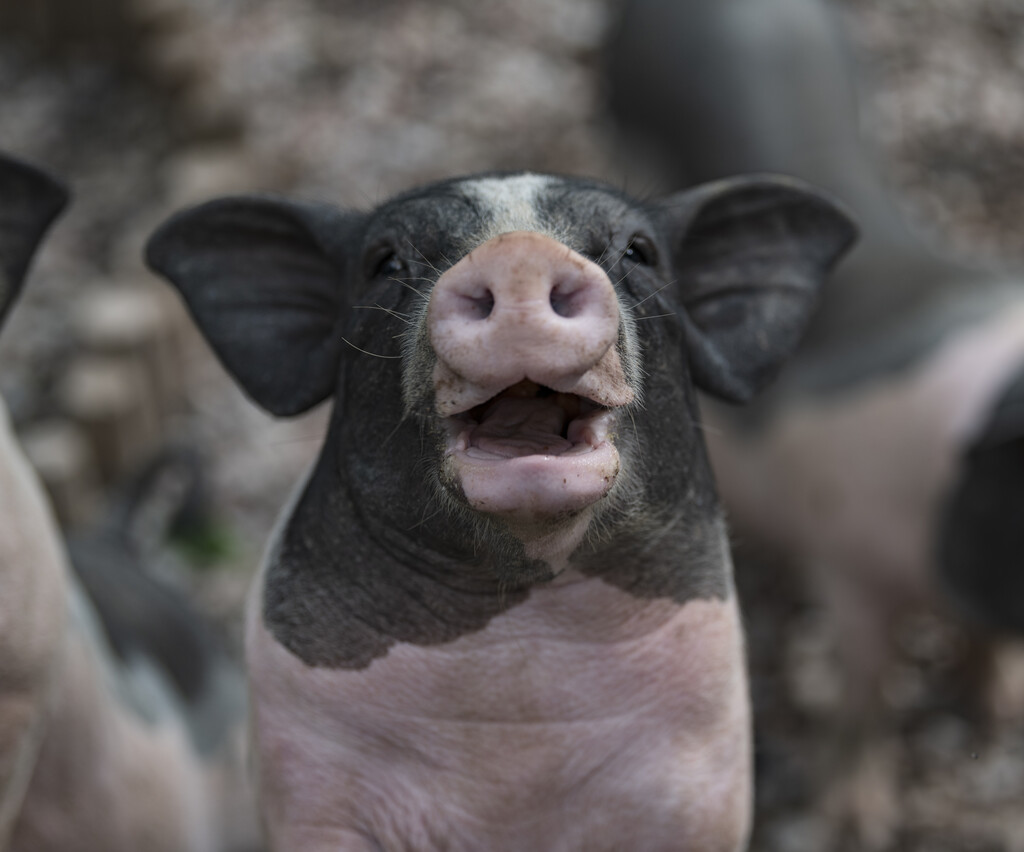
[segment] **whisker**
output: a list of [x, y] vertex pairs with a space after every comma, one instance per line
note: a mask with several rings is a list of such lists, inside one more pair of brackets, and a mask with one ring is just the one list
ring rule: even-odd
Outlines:
[[341, 337], [341, 340], [354, 349], [362, 353], [373, 357], [385, 359], [400, 359], [402, 355], [384, 355], [370, 352], [359, 347], [354, 344], [345, 337]]
[[657, 295], [664, 290], [678, 282], [676, 280], [672, 280], [637, 302], [630, 308], [634, 309], [649, 299]]
[[648, 320], [668, 317], [675, 316], [677, 312], [662, 313], [664, 314], [637, 317], [633, 320], [637, 322], [644, 320]]
[[[628, 276], [631, 270], [625, 270], [618, 280], [614, 283], [616, 287], [622, 283]], [[615, 261], [615, 264], [617, 264], [621, 261], [624, 256], [626, 251], [628, 250], [628, 246], [620, 252], [618, 257]]]
[[[403, 415], [395, 426], [387, 436], [383, 440], [381, 443], [382, 447], [386, 446], [399, 430], [404, 423], [406, 422], [407, 416], [403, 414]], [[421, 459], [423, 456], [422, 451], [421, 453]]]
[[[436, 278], [424, 276], [408, 276], [400, 280], [407, 284], [411, 282], [423, 283], [431, 287], [436, 283]], [[414, 288], [416, 293], [425, 300], [429, 300], [429, 294]], [[391, 279], [395, 281], [400, 279]]]
[[364, 309], [371, 310], [375, 309], [383, 311], [388, 314], [405, 323], [410, 325], [411, 321], [406, 315], [391, 309], [376, 304], [374, 305], [356, 305], [352, 307], [355, 309]]
[[413, 249], [423, 262], [428, 267], [436, 274], [440, 276], [440, 272], [420, 250], [415, 245], [407, 235], [406, 240], [410, 247]]
[[596, 261], [600, 266], [606, 259], [611, 245], [605, 245]]
[[629, 410], [628, 412], [634, 433], [635, 442], [641, 466], [645, 463], [642, 441], [640, 441], [638, 428], [636, 424], [635, 418], [632, 410]]
[[613, 286], [618, 287], [627, 279], [629, 275], [629, 271], [625, 271], [620, 277], [620, 278], [615, 281]]
[[[628, 246], [618, 253], [618, 255], [609, 265], [613, 267], [619, 264], [624, 256]], [[606, 246], [598, 260], [599, 264], [607, 259], [610, 246]], [[617, 286], [628, 276], [629, 272], [627, 269], [618, 280], [613, 283]]]
[[441, 506], [428, 516], [425, 515], [425, 509], [424, 514], [419, 521], [407, 529], [407, 531], [411, 531], [425, 524], [444, 511], [444, 507]]
[[625, 246], [618, 254], [614, 262], [616, 264], [620, 263], [623, 259], [626, 253], [629, 249], [629, 245]]
[[420, 278], [400, 279], [402, 278], [389, 277], [387, 280], [398, 284], [404, 287], [424, 301], [428, 301], [427, 295], [411, 285], [408, 281], [415, 281], [419, 280], [428, 281], [430, 279]]

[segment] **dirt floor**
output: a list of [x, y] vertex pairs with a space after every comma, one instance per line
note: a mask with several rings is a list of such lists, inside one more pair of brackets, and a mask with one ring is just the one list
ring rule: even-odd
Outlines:
[[[69, 0], [45, 0], [36, 15], [0, 19], [0, 148], [46, 165], [71, 181], [76, 203], [54, 232], [0, 344], [0, 387], [21, 430], [65, 416], [61, 384], [78, 356], [76, 312], [89, 292], [112, 283], [157, 288], [140, 263], [140, 246], [154, 225], [176, 207], [224, 192], [274, 190], [364, 207], [416, 182], [479, 170], [519, 168], [597, 175], [619, 184], [644, 169], [622, 161], [603, 103], [599, 50], [615, 13], [612, 0], [445, 0], [428, 4], [399, 0], [107, 0], [87, 27], [70, 31], [54, 23]], [[862, 121], [913, 218], [945, 245], [987, 264], [1024, 265], [1024, 85], [1024, 5], [1017, 0], [842, 0], [844, 19], [869, 71]], [[1001, 645], [1000, 667], [985, 696], [984, 722], [960, 688], [968, 637], [960, 624], [926, 612], [907, 624], [873, 761], [892, 768], [895, 787], [877, 807], [891, 816], [896, 831], [878, 848], [927, 852], [1024, 851], [1024, 691], [1020, 647]], [[785, 567], [740, 549], [737, 562], [748, 627], [757, 726], [758, 814], [753, 848], [767, 852], [816, 852], [865, 848], [833, 808], [836, 757], [843, 749], [836, 669], [829, 631], [809, 594]], [[245, 587], [274, 516], [317, 449], [326, 412], [282, 423], [260, 414], [235, 390], [200, 342], [191, 338], [184, 350], [185, 395], [159, 433], [198, 444], [209, 457], [216, 507], [228, 541], [218, 565], [175, 575], [215, 617], [236, 632]]]

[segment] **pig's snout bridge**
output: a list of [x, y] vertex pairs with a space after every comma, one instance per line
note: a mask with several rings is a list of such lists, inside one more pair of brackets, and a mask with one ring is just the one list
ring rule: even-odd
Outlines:
[[545, 234], [516, 232], [493, 238], [470, 253], [441, 276], [432, 294], [428, 317], [432, 345], [438, 358], [456, 373], [482, 385], [509, 386], [525, 377], [542, 384], [558, 384], [549, 379], [582, 375], [599, 362], [618, 337], [619, 309], [615, 291], [606, 273], [598, 265]]

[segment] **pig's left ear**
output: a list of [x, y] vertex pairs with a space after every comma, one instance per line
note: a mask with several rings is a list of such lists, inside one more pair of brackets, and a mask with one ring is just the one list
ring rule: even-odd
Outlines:
[[145, 248], [148, 265], [176, 285], [201, 331], [229, 373], [255, 402], [274, 415], [290, 416], [307, 410], [332, 394], [338, 379], [343, 327], [349, 313], [347, 299], [347, 248], [363, 216], [325, 205], [299, 203], [272, 197], [251, 196], [219, 199], [176, 214], [156, 231]]
[[679, 284], [690, 366], [698, 388], [733, 402], [745, 402], [773, 379], [782, 364], [798, 345], [817, 300], [818, 291], [832, 265], [853, 243], [858, 232], [848, 215], [824, 195], [795, 179], [771, 176], [755, 176], [718, 181], [672, 196], [663, 204], [673, 247], [673, 272]]
[[64, 186], [48, 174], [33, 166], [6, 156], [0, 156], [0, 325], [17, 296], [35, 250], [50, 225], [67, 203], [69, 193]]

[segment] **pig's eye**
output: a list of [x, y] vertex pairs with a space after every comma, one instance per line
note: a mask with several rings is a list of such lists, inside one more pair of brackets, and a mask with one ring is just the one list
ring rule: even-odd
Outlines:
[[654, 266], [657, 261], [657, 255], [656, 250], [652, 241], [646, 237], [640, 234], [636, 234], [630, 240], [622, 255], [623, 259], [627, 260], [631, 262], [648, 266]]
[[405, 270], [405, 265], [395, 252], [391, 251], [387, 251], [376, 262], [374, 273], [374, 277], [385, 278], [391, 278], [398, 277], [404, 274]]

